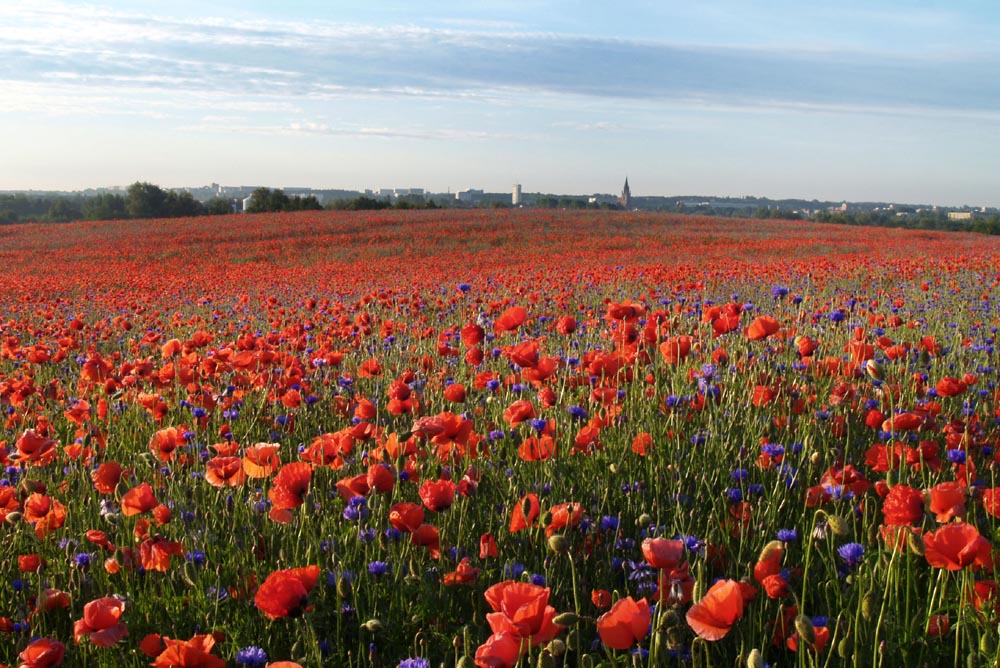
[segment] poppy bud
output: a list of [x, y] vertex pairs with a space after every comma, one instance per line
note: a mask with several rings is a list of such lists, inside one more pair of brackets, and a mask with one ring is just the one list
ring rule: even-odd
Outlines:
[[352, 596], [352, 592], [349, 581], [344, 577], [337, 578], [336, 588], [338, 597], [345, 600], [350, 600]]
[[568, 635], [567, 633], [566, 642], [566, 648], [571, 651], [577, 651], [579, 647], [579, 633], [576, 629], [572, 629]]
[[865, 621], [870, 621], [872, 620], [876, 603], [874, 595], [872, 592], [868, 592], [863, 595], [861, 602], [861, 612], [862, 616]]
[[547, 511], [546, 513], [542, 515], [541, 522], [543, 526], [547, 526], [551, 524], [553, 516], [551, 512]]
[[758, 556], [758, 562], [765, 562], [772, 558], [776, 552], [782, 549], [782, 542], [777, 540], [773, 540], [764, 546]]
[[110, 524], [115, 525], [119, 523], [121, 516], [117, 513], [108, 513], [103, 515], [103, 519]]
[[828, 525], [836, 536], [846, 536], [850, 534], [850, 528], [847, 521], [842, 517], [838, 515], [828, 515], [827, 517]]
[[819, 452], [813, 451], [810, 456], [809, 459], [811, 465], [815, 466], [819, 464], [821, 460], [821, 456]]
[[925, 556], [925, 547], [923, 542], [916, 534], [911, 531], [907, 531], [907, 545], [911, 553], [916, 556], [921, 557]]
[[569, 541], [563, 534], [553, 534], [548, 540], [549, 549], [558, 554], [566, 554], [569, 550]]
[[565, 627], [575, 626], [579, 620], [579, 616], [573, 612], [564, 612], [554, 617], [552, 621], [557, 625]]
[[815, 629], [810, 618], [801, 614], [796, 616], [794, 621], [794, 625], [800, 639], [810, 645], [815, 644]]
[[594, 668], [594, 661], [593, 657], [589, 654], [584, 654], [581, 658], [581, 668]]
[[381, 630], [382, 624], [380, 620], [374, 618], [365, 622], [362, 626], [364, 629], [372, 633], [375, 633]]
[[837, 649], [838, 656], [843, 659], [848, 659], [853, 655], [854, 647], [854, 643], [853, 639], [850, 635], [846, 635], [838, 644]]
[[668, 609], [661, 615], [658, 631], [665, 632], [676, 626], [680, 623], [680, 616], [672, 609]]
[[456, 668], [475, 668], [475, 664], [472, 658], [465, 654], [459, 661]]
[[997, 643], [996, 639], [992, 633], [986, 632], [981, 636], [979, 646], [980, 652], [987, 656], [995, 656], [997, 649]]
[[7, 513], [4, 519], [9, 524], [15, 524], [22, 518], [22, 513], [15, 511]]
[[554, 657], [558, 657], [565, 653], [566, 649], [566, 645], [565, 642], [558, 638], [556, 638], [549, 642], [545, 649], [547, 651]]
[[44, 494], [46, 490], [46, 487], [44, 483], [30, 479], [23, 479], [19, 485], [19, 489], [22, 494], [29, 495], [35, 493]]
[[873, 359], [868, 359], [865, 365], [865, 369], [869, 376], [876, 380], [884, 380], [884, 371], [882, 365]]
[[746, 668], [763, 668], [764, 664], [761, 652], [758, 648], [753, 648], [747, 656], [746, 664]]
[[556, 664], [554, 657], [547, 650], [543, 650], [538, 656], [537, 667], [540, 668], [555, 668]]
[[666, 631], [667, 639], [668, 649], [675, 650], [684, 647], [686, 641], [688, 640], [687, 635], [683, 629], [679, 626], [674, 626]]
[[642, 527], [646, 527], [653, 523], [653, 519], [648, 513], [644, 513], [639, 516], [636, 522], [636, 526]]

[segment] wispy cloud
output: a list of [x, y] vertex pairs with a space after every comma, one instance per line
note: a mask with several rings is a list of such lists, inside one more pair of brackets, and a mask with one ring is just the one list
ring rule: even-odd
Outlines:
[[[171, 92], [177, 107], [199, 103], [206, 91], [234, 103], [242, 98], [295, 106], [299, 101], [358, 96], [415, 97], [427, 99], [530, 98], [541, 95], [680, 104], [702, 104], [794, 110], [822, 109], [832, 113], [871, 113], [992, 114], [1000, 102], [1000, 60], [990, 55], [933, 60], [880, 53], [705, 47], [648, 41], [523, 32], [513, 24], [456, 20], [447, 28], [342, 24], [325, 21], [293, 22], [234, 21], [213, 17], [184, 20], [84, 6], [16, 1], [0, 5], [0, 22], [6, 26], [0, 49], [0, 79], [14, 84], [15, 100], [0, 101], [0, 109], [51, 109], [46, 95], [60, 99], [59, 110], [75, 95], [80, 103], [122, 98], [137, 91]], [[918, 12], [911, 20], [926, 20]]]

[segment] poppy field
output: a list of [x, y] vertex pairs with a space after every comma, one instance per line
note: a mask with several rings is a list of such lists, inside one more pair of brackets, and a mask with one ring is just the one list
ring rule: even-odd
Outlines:
[[1000, 614], [1000, 408], [996, 336], [1000, 321], [1000, 244], [981, 235], [613, 212], [467, 211], [313, 212], [0, 228], [2, 330], [0, 345], [0, 665], [23, 668], [345, 666], [353, 668], [510, 667], [996, 665]]

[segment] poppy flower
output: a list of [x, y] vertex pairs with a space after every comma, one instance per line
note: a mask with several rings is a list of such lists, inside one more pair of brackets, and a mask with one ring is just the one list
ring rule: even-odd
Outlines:
[[631, 447], [632, 452], [644, 457], [648, 455], [653, 446], [653, 440], [651, 435], [647, 432], [642, 432], [635, 436], [632, 442]]
[[40, 638], [29, 643], [18, 655], [21, 660], [18, 668], [56, 668], [62, 665], [65, 654], [65, 645], [57, 640], [46, 638]]
[[265, 478], [270, 476], [278, 470], [280, 463], [278, 452], [280, 445], [276, 443], [257, 443], [246, 448], [243, 459], [244, 472], [251, 478]]
[[533, 526], [540, 514], [541, 508], [539, 499], [537, 495], [533, 493], [529, 493], [522, 497], [512, 510], [509, 528], [510, 533], [516, 533], [521, 530]]
[[102, 494], [112, 494], [117, 486], [123, 474], [123, 468], [116, 462], [104, 462], [96, 470], [91, 473], [91, 478], [97, 491]]
[[996, 518], [1000, 518], [1000, 487], [994, 487], [983, 490], [981, 497], [981, 502], [984, 509], [988, 514]]
[[509, 580], [489, 587], [484, 593], [484, 597], [494, 612], [487, 614], [487, 620], [494, 634], [509, 632], [521, 638], [529, 638], [532, 647], [552, 640], [562, 628], [553, 622], [556, 612], [549, 603], [550, 589], [529, 583]]
[[484, 643], [477, 648], [474, 659], [476, 667], [483, 668], [514, 668], [520, 658], [527, 650], [527, 643], [520, 637], [513, 633], [507, 632], [493, 633]]
[[649, 605], [646, 599], [642, 598], [637, 602], [630, 596], [619, 600], [606, 612], [597, 619], [596, 626], [602, 642], [609, 648], [620, 650], [628, 649], [641, 640], [648, 634], [651, 620], [651, 613]]
[[909, 525], [918, 521], [923, 517], [924, 509], [924, 496], [920, 491], [905, 485], [897, 484], [890, 489], [883, 502], [882, 510], [885, 526]]
[[154, 433], [150, 440], [149, 447], [152, 452], [161, 462], [167, 462], [171, 461], [177, 448], [187, 444], [184, 436], [189, 430], [186, 425], [178, 425], [180, 426], [165, 428]]
[[480, 538], [480, 559], [493, 558], [498, 557], [498, 549], [496, 540], [494, 536], [488, 533], [484, 533]]
[[257, 607], [270, 619], [300, 616], [305, 610], [309, 593], [317, 583], [320, 573], [319, 566], [312, 565], [305, 567], [275, 571], [267, 577], [255, 594], [254, 601]]
[[101, 647], [109, 647], [126, 637], [128, 633], [126, 625], [120, 620], [125, 608], [124, 602], [116, 598], [110, 597], [104, 597], [88, 602], [83, 608], [83, 619], [74, 622], [73, 632], [75, 641], [79, 644], [84, 637], [88, 638], [92, 644]]
[[427, 481], [423, 482], [419, 490], [419, 495], [424, 505], [430, 510], [434, 512], [441, 512], [449, 508], [454, 503], [455, 487], [455, 483], [450, 480], [439, 479], [435, 481]]
[[667, 364], [674, 365], [678, 364], [689, 356], [691, 352], [693, 344], [693, 337], [685, 335], [681, 335], [667, 338], [660, 346], [659, 349], [662, 356]]
[[677, 567], [683, 557], [685, 548], [684, 543], [679, 540], [670, 540], [663, 538], [646, 538], [640, 546], [644, 557], [648, 564], [654, 568], [671, 570]]
[[210, 653], [216, 641], [212, 635], [207, 634], [203, 635], [197, 635], [186, 641], [167, 638], [162, 638], [165, 648], [155, 659], [151, 665], [155, 668], [226, 668], [226, 661]]
[[54, 440], [41, 435], [33, 429], [28, 429], [20, 436], [15, 443], [16, 452], [15, 456], [18, 463], [25, 463], [37, 466], [44, 466], [54, 461], [58, 453], [58, 443]]
[[447, 401], [455, 403], [463, 403], [466, 398], [466, 390], [465, 386], [459, 383], [451, 383], [444, 389], [444, 397]]
[[308, 490], [311, 479], [312, 470], [309, 464], [302, 462], [292, 462], [281, 467], [274, 479], [268, 493], [268, 497], [271, 501], [274, 509], [285, 510], [301, 506], [304, 502], [304, 496]]
[[238, 486], [244, 483], [247, 477], [243, 467], [242, 459], [237, 456], [217, 456], [205, 462], [205, 480], [216, 488], [233, 487]]
[[513, 306], [504, 311], [494, 322], [494, 331], [498, 333], [513, 331], [522, 325], [527, 319], [527, 312], [525, 308], [520, 306]]
[[777, 320], [770, 316], [760, 316], [754, 320], [746, 330], [746, 338], [751, 341], [762, 340], [778, 332], [781, 327]]
[[522, 460], [530, 462], [539, 461], [547, 461], [556, 456], [557, 446], [555, 440], [549, 434], [544, 434], [539, 437], [535, 436], [530, 436], [524, 439], [518, 448], [518, 455]]
[[528, 401], [523, 399], [513, 402], [503, 413], [504, 420], [513, 428], [526, 421], [535, 418], [536, 414], [533, 405]]
[[[821, 653], [831, 636], [828, 626], [817, 626], [813, 628], [814, 641], [808, 644], [810, 650], [815, 653]], [[800, 637], [796, 630], [786, 641], [786, 645], [791, 651], [798, 652]]]
[[742, 617], [744, 608], [744, 597], [740, 583], [733, 580], [721, 580], [713, 584], [700, 601], [688, 610], [686, 617], [689, 626], [701, 638], [711, 641], [721, 640], [728, 634], [732, 626]]
[[575, 526], [579, 524], [583, 517], [584, 512], [583, 508], [580, 504], [571, 502], [557, 505], [550, 509], [551, 520], [549, 524], [545, 529], [547, 538], [556, 532], [568, 526]]
[[159, 535], [153, 537], [145, 539], [139, 546], [139, 550], [142, 567], [148, 571], [155, 570], [161, 572], [168, 572], [171, 561], [169, 557], [183, 555], [183, 545], [179, 542], [170, 541]]
[[591, 603], [598, 609], [605, 609], [610, 607], [612, 602], [612, 596], [611, 592], [605, 589], [594, 589], [591, 593]]
[[475, 568], [471, 566], [467, 557], [465, 557], [459, 563], [454, 571], [444, 575], [442, 581], [445, 586], [466, 585], [470, 586], [474, 584], [480, 572], [480, 568]]
[[753, 570], [754, 578], [758, 583], [763, 584], [765, 579], [776, 574], [780, 573], [783, 554], [783, 546], [781, 541], [776, 540], [768, 543], [761, 551]]
[[401, 502], [391, 506], [389, 514], [389, 522], [396, 529], [402, 532], [414, 532], [424, 523], [424, 510], [420, 505], [409, 502]]
[[934, 486], [929, 490], [930, 504], [929, 510], [934, 513], [938, 522], [948, 522], [957, 517], [962, 518], [965, 513], [965, 503], [968, 489], [956, 481], [946, 481]]
[[30, 495], [24, 504], [24, 517], [26, 521], [34, 526], [36, 536], [40, 539], [45, 538], [48, 534], [64, 525], [67, 513], [65, 507], [58, 500], [37, 492]]
[[131, 489], [123, 495], [121, 503], [122, 514], [126, 516], [134, 516], [151, 510], [156, 507], [158, 503], [156, 499], [151, 484], [144, 482]]
[[411, 533], [411, 543], [418, 546], [427, 547], [430, 555], [434, 559], [440, 558], [440, 539], [438, 527], [424, 522]]
[[968, 566], [989, 566], [991, 562], [991, 543], [981, 535], [974, 525], [961, 522], [944, 525], [935, 532], [924, 533], [923, 540], [926, 559], [931, 566], [953, 571], [962, 569]]

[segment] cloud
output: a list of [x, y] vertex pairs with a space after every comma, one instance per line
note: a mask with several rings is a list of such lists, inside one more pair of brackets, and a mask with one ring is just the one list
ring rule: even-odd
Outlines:
[[25, 99], [6, 102], [4, 108], [44, 108], [45, 89], [64, 103], [75, 94], [82, 101], [171, 92], [176, 108], [203, 101], [206, 95], [236, 103], [297, 106], [301, 101], [367, 97], [508, 101], [571, 104], [574, 98], [795, 111], [992, 116], [1000, 100], [995, 74], [1000, 68], [1000, 60], [989, 54], [936, 59], [862, 51], [843, 52], [768, 48], [728, 48], [519, 31], [512, 25], [454, 20], [447, 29], [404, 25], [381, 27], [324, 21], [298, 22], [241, 21], [212, 17], [180, 19], [96, 7], [15, 1], [0, 6], [0, 24], [7, 26], [0, 48], [0, 79], [24, 86], [38, 84]]

